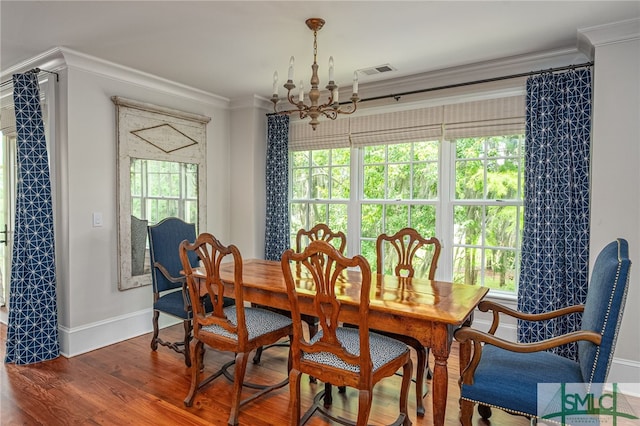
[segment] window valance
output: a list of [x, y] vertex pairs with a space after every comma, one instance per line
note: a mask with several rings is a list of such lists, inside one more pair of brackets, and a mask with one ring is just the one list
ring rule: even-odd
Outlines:
[[309, 150], [335, 148], [342, 148], [350, 146], [349, 137], [349, 119], [340, 119], [323, 121], [323, 125], [319, 125], [315, 131], [312, 129], [307, 120], [303, 120], [295, 122], [291, 122], [289, 128], [289, 151]]
[[388, 143], [400, 143], [410, 141], [440, 139], [442, 135], [443, 107], [431, 107], [411, 110], [355, 117], [351, 119], [351, 141], [354, 146], [374, 145]]
[[293, 151], [353, 146], [357, 147], [390, 143], [399, 143], [441, 139], [448, 140], [465, 137], [479, 137], [495, 135], [503, 135], [524, 133], [525, 125], [525, 95], [512, 96], [393, 112], [352, 117], [323, 122], [314, 132], [306, 121], [291, 123], [289, 149]]
[[509, 97], [483, 100], [449, 105], [444, 106], [444, 139], [449, 140], [468, 137], [479, 137], [497, 135], [519, 134], [524, 133], [525, 125], [525, 96], [520, 96]]

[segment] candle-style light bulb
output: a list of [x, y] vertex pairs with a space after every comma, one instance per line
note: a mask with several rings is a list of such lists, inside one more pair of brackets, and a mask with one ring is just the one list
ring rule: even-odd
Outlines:
[[277, 96], [278, 94], [277, 81], [278, 83], [278, 73], [279, 72], [275, 71], [273, 77], [273, 92], [272, 92], [274, 96]]
[[329, 82], [333, 82], [334, 80], [334, 60], [332, 56], [330, 56], [329, 61]]
[[288, 80], [291, 81], [293, 80], [294, 72], [294, 56], [291, 56], [289, 65], [288, 76]]
[[353, 94], [357, 94], [358, 92], [358, 78], [357, 71], [354, 71], [353, 82]]
[[303, 82], [304, 81], [300, 80], [299, 101], [300, 103], [304, 102], [304, 89]]

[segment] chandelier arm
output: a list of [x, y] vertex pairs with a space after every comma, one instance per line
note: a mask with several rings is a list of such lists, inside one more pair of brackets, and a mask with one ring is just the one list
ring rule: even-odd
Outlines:
[[348, 115], [353, 114], [357, 109], [357, 103], [354, 102], [353, 104], [349, 106], [349, 109], [345, 110], [339, 109], [336, 111], [340, 114], [343, 114]]
[[275, 106], [274, 107], [274, 113], [278, 115], [290, 115], [301, 112], [299, 109], [281, 110], [277, 110]]
[[321, 110], [320, 112], [326, 117], [330, 119], [335, 120], [337, 117], [338, 111], [331, 109], [327, 109], [325, 110]]

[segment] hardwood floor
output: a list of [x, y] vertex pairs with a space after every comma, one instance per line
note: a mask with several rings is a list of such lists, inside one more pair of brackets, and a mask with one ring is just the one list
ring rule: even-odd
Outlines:
[[[68, 359], [63, 357], [47, 362], [26, 366], [2, 363], [0, 367], [0, 425], [224, 425], [227, 421], [232, 384], [224, 378], [218, 378], [199, 395], [190, 409], [183, 404], [191, 379], [180, 355], [162, 346], [155, 353], [149, 348], [150, 334], [148, 334]], [[239, 418], [242, 426], [287, 425], [289, 392], [288, 386], [242, 407]], [[379, 425], [392, 421], [397, 415], [400, 377], [393, 377], [378, 384], [374, 390], [374, 401], [370, 419], [370, 424]], [[265, 383], [281, 380], [286, 374], [287, 348], [271, 348], [263, 354], [261, 366], [248, 365], [246, 377], [252, 382]], [[449, 363], [449, 392], [446, 425], [458, 425], [458, 365], [456, 344]], [[349, 388], [346, 395], [340, 395], [334, 390], [333, 412], [353, 419], [357, 410], [357, 394]], [[485, 422], [475, 414], [473, 424], [477, 426], [485, 425], [524, 426], [530, 424], [525, 418], [512, 416], [495, 409], [490, 422]], [[409, 397], [411, 419], [414, 425], [432, 426], [431, 407], [431, 395], [426, 396], [427, 415], [423, 418], [416, 418], [413, 387]], [[232, 359], [232, 354], [208, 350], [205, 359], [206, 370], [211, 370]], [[310, 405], [314, 395], [324, 386], [303, 380], [301, 390], [303, 397], [303, 412]], [[306, 425], [312, 426], [335, 424], [319, 415], [314, 415]], [[0, 323], [0, 357], [5, 357], [6, 326]], [[179, 325], [163, 330], [161, 334], [179, 338], [183, 326]], [[249, 395], [252, 390], [247, 388], [242, 395]]]

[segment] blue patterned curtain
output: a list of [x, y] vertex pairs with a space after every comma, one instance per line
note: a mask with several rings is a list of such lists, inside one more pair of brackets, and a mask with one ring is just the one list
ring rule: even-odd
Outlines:
[[17, 146], [18, 180], [10, 288], [8, 325], [5, 362], [28, 364], [52, 359], [59, 356], [53, 223], [51, 191], [47, 151], [40, 102], [39, 88], [36, 73], [13, 75], [14, 100], [17, 134]]
[[288, 201], [288, 149], [289, 115], [269, 115], [268, 121], [266, 172], [266, 218], [265, 241], [265, 259], [270, 260], [280, 260], [282, 253], [290, 247], [290, 231]]
[[[588, 284], [589, 238], [590, 209], [589, 204], [590, 137], [591, 125], [591, 69], [581, 69], [559, 74], [546, 73], [527, 80], [524, 217], [524, 230], [518, 300], [518, 310], [529, 313], [539, 313], [585, 302]], [[543, 322], [518, 321], [518, 339], [522, 342], [534, 342], [580, 329], [581, 315], [573, 315]], [[576, 345], [567, 345], [553, 351], [570, 359], [576, 359]]]

